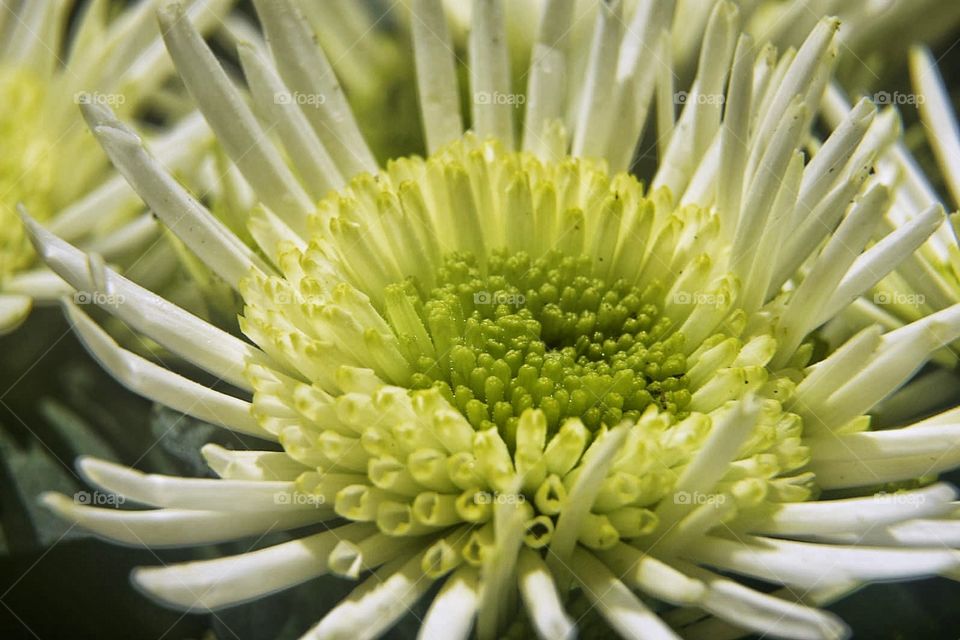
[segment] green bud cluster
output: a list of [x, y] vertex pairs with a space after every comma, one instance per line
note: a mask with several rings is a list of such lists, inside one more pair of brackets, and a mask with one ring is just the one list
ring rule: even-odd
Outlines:
[[592, 275], [589, 256], [569, 257], [554, 251], [534, 260], [524, 252], [511, 255], [499, 250], [481, 260], [469, 253], [449, 254], [437, 274], [436, 285], [424, 293], [413, 280], [387, 288], [388, 306], [398, 307], [401, 296], [407, 309], [415, 309], [423, 332], [429, 334], [433, 349], [423, 349], [424, 341], [398, 330], [406, 357], [415, 371], [410, 382], [413, 388], [437, 387], [478, 430], [496, 426], [509, 444], [513, 441], [519, 416], [527, 408], [540, 408], [552, 433], [569, 417], [579, 418], [590, 430], [637, 418], [651, 403], [681, 419], [690, 400], [682, 334], [671, 331], [672, 325], [653, 301], [655, 295], [623, 280], [608, 282]]

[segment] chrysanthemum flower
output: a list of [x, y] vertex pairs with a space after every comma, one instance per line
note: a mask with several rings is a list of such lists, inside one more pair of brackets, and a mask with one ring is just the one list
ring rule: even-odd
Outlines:
[[[151, 36], [156, 1], [143, 2], [111, 19], [109, 2], [87, 2], [68, 41], [66, 35], [71, 2], [7, 2], [0, 7], [0, 92], [5, 98], [0, 110], [0, 137], [4, 141], [0, 161], [0, 334], [13, 329], [28, 315], [34, 299], [54, 301], [68, 289], [50, 272], [40, 268], [14, 209], [21, 201], [38, 218], [61, 235], [109, 258], [137, 247], [156, 234], [157, 228], [149, 216], [135, 217], [141, 203], [121, 177], [109, 174], [107, 157], [92, 143], [79, 114], [78, 102], [109, 104], [128, 116], [140, 112], [161, 89], [172, 68], [158, 38]], [[152, 141], [152, 149], [171, 171], [182, 171], [195, 166], [199, 151], [211, 141], [202, 119], [195, 113]], [[230, 4], [229, 0], [196, 0], [190, 10], [201, 29], [214, 24]]]
[[[618, 2], [602, 4], [584, 77], [570, 75], [562, 41], [571, 21], [571, 0], [548, 1], [533, 53], [522, 133], [513, 129], [512, 104], [473, 101], [473, 133], [464, 134], [441, 1], [416, 1], [413, 33], [428, 158], [399, 158], [377, 169], [326, 62], [296, 11], [285, 1], [256, 1], [273, 62], [252, 46], [240, 50], [255, 107], [272, 116], [272, 139], [176, 6], [160, 13], [165, 39], [182, 77], [226, 149], [264, 203], [249, 222], [258, 252], [244, 245], [161, 169], [132, 131], [101, 106], [84, 110], [107, 153], [162, 221], [243, 297], [242, 340], [224, 333], [122, 277], [28, 220], [43, 259], [73, 287], [122, 294], [127, 303], [107, 308], [130, 326], [238, 389], [228, 396], [124, 350], [71, 302], [65, 308], [92, 354], [126, 385], [153, 400], [264, 442], [262, 450], [203, 449], [217, 479], [158, 476], [88, 457], [78, 464], [91, 483], [155, 508], [137, 511], [92, 508], [53, 494], [43, 500], [61, 515], [115, 541], [146, 546], [196, 545], [296, 529], [290, 541], [233, 556], [136, 571], [135, 584], [171, 606], [196, 610], [240, 604], [328, 573], [360, 580], [355, 590], [306, 634], [307, 638], [371, 638], [381, 635], [428, 593], [433, 595], [419, 635], [426, 638], [499, 637], [513, 622], [547, 638], [570, 637], [587, 610], [625, 637], [711, 637], [723, 623], [783, 638], [837, 638], [847, 631], [842, 621], [816, 608], [870, 581], [957, 574], [960, 560], [954, 489], [941, 483], [892, 494], [876, 490], [960, 465], [955, 411], [904, 428], [871, 432], [868, 411], [904, 383], [941, 346], [960, 337], [960, 307], [951, 307], [890, 332], [871, 326], [825, 357], [808, 336], [909, 256], [944, 219], [936, 204], [866, 249], [890, 198], [870, 168], [888, 143], [869, 101], [859, 103], [808, 163], [800, 151], [835, 57], [836, 20], [823, 20], [798, 51], [777, 62], [738, 33], [737, 9], [721, 2], [711, 15], [696, 80], [648, 187], [625, 172], [641, 133], [654, 81], [645, 59], [669, 18], [652, 8], [625, 17]], [[477, 3], [470, 73], [473, 94], [508, 91], [500, 2]], [[785, 587], [773, 594], [738, 582], [739, 575]], [[306, 105], [273, 98], [293, 92], [324, 97]], [[849, 497], [823, 499], [834, 489]]]

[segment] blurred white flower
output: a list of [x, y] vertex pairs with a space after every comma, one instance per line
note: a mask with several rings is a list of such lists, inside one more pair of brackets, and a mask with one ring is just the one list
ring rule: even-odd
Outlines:
[[[156, 33], [154, 13], [158, 2], [150, 0], [112, 16], [108, 2], [85, 2], [69, 35], [70, 2], [35, 2], [10, 0], [0, 8], [0, 92], [5, 97], [0, 109], [0, 137], [4, 141], [0, 161], [0, 334], [12, 330], [27, 316], [34, 300], [54, 301], [67, 290], [61, 280], [39, 265], [14, 209], [21, 203], [58, 234], [110, 259], [145, 246], [157, 234], [157, 226], [148, 215], [136, 216], [142, 210], [136, 195], [119, 175], [111, 174], [105, 154], [91, 141], [81, 119], [79, 105], [105, 105], [127, 115], [139, 114], [149, 107], [163, 113], [163, 84], [173, 69]], [[192, 170], [211, 138], [200, 115], [195, 114], [152, 136], [151, 148], [170, 171]], [[201, 30], [216, 24], [232, 2], [228, 0], [195, 0], [189, 9]]]

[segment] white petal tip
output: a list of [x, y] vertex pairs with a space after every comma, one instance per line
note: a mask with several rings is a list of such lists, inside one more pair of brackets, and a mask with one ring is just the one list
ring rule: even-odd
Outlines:
[[33, 301], [29, 296], [17, 295], [4, 295], [0, 294], [0, 336], [11, 332], [18, 328], [25, 320], [29, 314], [33, 305]]
[[76, 460], [76, 467], [81, 476], [86, 480], [92, 484], [104, 487], [113, 483], [118, 479], [129, 475], [133, 471], [120, 465], [104, 460], [90, 456], [82, 456]]
[[56, 492], [48, 491], [39, 495], [37, 499], [37, 503], [58, 515], [63, 516], [72, 502], [66, 495]]

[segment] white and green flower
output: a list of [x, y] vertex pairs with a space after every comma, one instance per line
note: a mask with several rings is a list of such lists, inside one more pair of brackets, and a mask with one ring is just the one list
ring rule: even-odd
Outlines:
[[[440, 0], [417, 0], [411, 24], [428, 157], [400, 157], [378, 168], [324, 55], [290, 2], [256, 0], [270, 50], [243, 44], [240, 55], [258, 119], [176, 4], [160, 12], [163, 35], [182, 78], [224, 148], [262, 202], [248, 222], [257, 249], [251, 250], [165, 172], [133, 131], [100, 105], [85, 105], [85, 115], [107, 154], [165, 225], [244, 299], [240, 340], [133, 283], [26, 218], [33, 240], [46, 263], [77, 289], [122, 295], [125, 302], [105, 308], [136, 330], [237, 389], [235, 394], [213, 390], [123, 349], [72, 302], [65, 309], [92, 354], [125, 385], [156, 402], [265, 442], [260, 450], [203, 449], [217, 479], [158, 476], [88, 457], [78, 467], [93, 484], [155, 508], [138, 511], [93, 508], [52, 493], [43, 499], [54, 511], [109, 539], [147, 547], [196, 545], [298, 529], [292, 540], [245, 554], [136, 571], [135, 583], [172, 607], [210, 610], [246, 602], [325, 574], [358, 579], [358, 587], [304, 636], [311, 639], [379, 637], [438, 584], [419, 634], [424, 638], [497, 637], [525, 626], [543, 638], [572, 637], [583, 612], [592, 610], [623, 637], [712, 637], [724, 624], [787, 638], [838, 638], [847, 632], [841, 620], [817, 608], [869, 582], [959, 573], [956, 490], [929, 478], [960, 464], [957, 410], [900, 428], [871, 432], [869, 412], [945, 345], [960, 337], [960, 307], [952, 306], [889, 332], [871, 325], [825, 356], [810, 335], [901, 264], [943, 223], [943, 208], [934, 203], [868, 247], [890, 204], [890, 192], [871, 168], [893, 139], [868, 100], [858, 103], [808, 162], [801, 151], [836, 56], [836, 20], [822, 20], [796, 53], [778, 61], [740, 32], [737, 7], [721, 1], [711, 13], [696, 78], [678, 119], [667, 122], [662, 158], [647, 187], [629, 174], [654, 91], [668, 17], [651, 2], [632, 14], [615, 1], [601, 4], [584, 73], [574, 74], [564, 39], [573, 18], [573, 0], [548, 0], [538, 27], [520, 131], [509, 101], [472, 100], [472, 131], [464, 133], [452, 50]], [[501, 1], [476, 3], [470, 57], [471, 92], [511, 92]], [[738, 583], [731, 574], [785, 587], [771, 594]], [[318, 97], [311, 101], [275, 100], [292, 92]], [[921, 487], [894, 493], [901, 481]]]
[[[85, 2], [69, 40], [66, 35], [71, 2], [10, 2], [0, 9], [0, 92], [5, 98], [0, 110], [0, 137], [4, 142], [0, 155], [0, 334], [12, 330], [27, 317], [34, 300], [53, 301], [68, 290], [59, 278], [37, 264], [33, 251], [15, 212], [20, 202], [56, 233], [110, 259], [147, 245], [159, 228], [148, 215], [137, 216], [142, 208], [136, 195], [119, 175], [111, 174], [105, 153], [92, 143], [80, 116], [78, 104], [105, 104], [128, 116], [139, 115], [150, 105], [162, 111], [158, 97], [173, 68], [155, 33], [154, 12], [158, 2], [144, 2], [113, 17], [109, 1]], [[191, 171], [211, 137], [201, 117], [195, 113], [152, 137], [151, 148], [171, 171]], [[230, 6], [230, 0], [195, 0], [189, 9], [201, 30], [214, 25]]]

